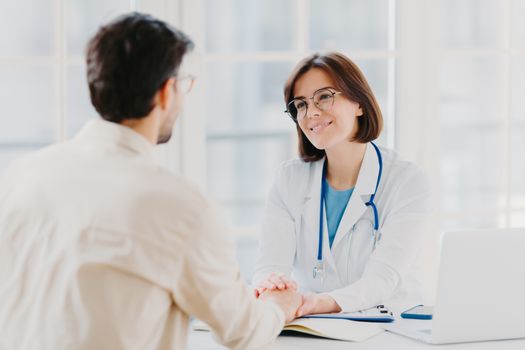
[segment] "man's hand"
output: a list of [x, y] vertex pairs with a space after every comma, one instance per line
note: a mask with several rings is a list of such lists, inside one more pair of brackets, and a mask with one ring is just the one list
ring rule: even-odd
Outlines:
[[326, 294], [307, 293], [302, 295], [302, 304], [298, 309], [296, 313], [296, 317], [299, 317], [310, 314], [325, 313], [340, 312], [341, 310], [340, 306], [338, 305], [332, 297]]
[[274, 273], [269, 274], [265, 279], [261, 281], [254, 291], [255, 295], [257, 298], [266, 291], [280, 290], [291, 289], [295, 291], [297, 290], [297, 285], [295, 281], [288, 279], [285, 275], [281, 273], [277, 273], [273, 272]]
[[287, 289], [283, 290], [267, 290], [261, 294], [260, 293], [259, 299], [264, 300], [271, 301], [278, 305], [283, 311], [285, 315], [286, 323], [291, 321], [296, 318], [297, 310], [301, 304], [302, 300], [301, 295], [293, 289]]

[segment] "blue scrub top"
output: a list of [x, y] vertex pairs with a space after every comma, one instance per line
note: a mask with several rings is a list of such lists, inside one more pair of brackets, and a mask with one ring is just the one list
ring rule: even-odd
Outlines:
[[354, 188], [346, 190], [340, 191], [333, 189], [324, 177], [323, 182], [325, 197], [325, 203], [327, 223], [329, 239], [330, 248], [331, 248], [340, 222], [350, 198], [353, 192]]

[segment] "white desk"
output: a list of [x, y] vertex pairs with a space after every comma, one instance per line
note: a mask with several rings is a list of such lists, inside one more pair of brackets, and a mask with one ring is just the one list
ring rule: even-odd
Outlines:
[[[265, 348], [268, 350], [290, 350], [294, 349], [307, 350], [327, 350], [348, 349], [371, 350], [402, 350], [425, 349], [466, 350], [525, 350], [525, 339], [497, 341], [469, 343], [438, 345], [430, 345], [388, 332], [384, 332], [366, 341], [358, 343], [339, 341], [312, 337], [290, 336], [279, 336], [276, 341]], [[214, 341], [210, 332], [200, 331], [190, 331], [188, 345], [189, 350], [208, 350], [227, 349]], [[415, 322], [429, 322], [427, 321], [412, 321]]]

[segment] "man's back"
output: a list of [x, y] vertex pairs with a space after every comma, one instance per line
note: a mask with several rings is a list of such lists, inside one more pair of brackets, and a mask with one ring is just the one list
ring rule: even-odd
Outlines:
[[[152, 147], [144, 138], [127, 127], [102, 121], [90, 123], [74, 141], [48, 148], [16, 164], [0, 184], [0, 348], [76, 348], [179, 348], [184, 347], [189, 313], [209, 321], [223, 341], [231, 346], [256, 345], [258, 340], [243, 340], [247, 332], [263, 338], [278, 332], [284, 314], [273, 304], [256, 302], [240, 279], [234, 259], [231, 241], [224, 236], [224, 230], [212, 207], [200, 194], [183, 181], [156, 164], [152, 158]], [[252, 307], [261, 309], [260, 317], [253, 318], [248, 311], [243, 313], [238, 310]], [[263, 327], [263, 317], [270, 318]]]

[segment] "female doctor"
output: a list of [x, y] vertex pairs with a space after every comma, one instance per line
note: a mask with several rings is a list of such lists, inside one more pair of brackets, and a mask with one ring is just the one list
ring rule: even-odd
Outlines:
[[266, 290], [296, 288], [303, 292], [303, 302], [296, 316], [315, 313], [348, 312], [366, 309], [381, 304], [403, 307], [420, 302], [421, 278], [416, 271], [421, 267], [417, 260], [425, 231], [425, 222], [430, 213], [429, 187], [425, 177], [415, 165], [403, 160], [392, 150], [373, 144], [383, 128], [381, 111], [368, 83], [360, 70], [350, 59], [339, 53], [330, 53], [324, 55], [316, 54], [301, 61], [286, 82], [284, 90], [287, 112], [296, 125], [298, 135], [300, 160], [287, 161], [281, 166], [270, 193], [263, 222], [259, 253], [253, 281], [256, 297]]

